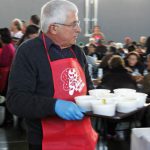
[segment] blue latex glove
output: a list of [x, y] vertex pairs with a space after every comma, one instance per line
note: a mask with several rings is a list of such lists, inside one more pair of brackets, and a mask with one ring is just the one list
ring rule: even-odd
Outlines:
[[61, 100], [58, 99], [56, 102], [55, 107], [55, 111], [57, 115], [61, 118], [65, 119], [66, 120], [81, 120], [83, 119], [85, 110], [84, 110], [79, 107], [74, 103], [69, 101]]

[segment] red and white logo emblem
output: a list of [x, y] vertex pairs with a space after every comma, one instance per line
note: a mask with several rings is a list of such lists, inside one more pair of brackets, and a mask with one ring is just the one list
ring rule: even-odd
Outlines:
[[69, 93], [69, 95], [73, 95], [75, 91], [81, 92], [83, 88], [85, 85], [80, 76], [80, 74], [78, 70], [74, 68], [68, 68], [64, 70], [61, 75], [61, 79], [63, 83], [63, 90], [68, 91]]

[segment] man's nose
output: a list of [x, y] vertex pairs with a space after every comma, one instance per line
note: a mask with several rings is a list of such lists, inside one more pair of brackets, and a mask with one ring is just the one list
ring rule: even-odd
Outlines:
[[81, 27], [79, 26], [77, 26], [76, 32], [79, 33], [81, 32]]

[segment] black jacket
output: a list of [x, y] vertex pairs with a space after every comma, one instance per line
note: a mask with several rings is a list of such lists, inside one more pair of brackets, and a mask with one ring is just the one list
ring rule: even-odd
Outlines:
[[97, 88], [101, 88], [110, 89], [112, 92], [114, 89], [121, 88], [126, 88], [137, 89], [137, 87], [136, 83], [132, 78], [130, 74], [128, 73], [126, 69], [122, 68], [117, 68], [115, 69], [111, 69], [108, 73], [107, 72], [104, 76], [102, 80], [102, 82], [100, 86]]
[[[28, 130], [28, 137], [29, 143], [34, 144], [41, 144], [42, 138], [41, 118], [49, 116], [55, 115], [55, 105], [56, 99], [53, 98], [54, 92], [52, 73], [51, 69], [50, 69], [48, 60], [45, 51], [41, 35], [35, 39], [24, 42], [18, 49], [16, 56], [11, 69], [8, 86], [7, 101], [7, 105], [9, 110], [13, 113], [17, 115], [26, 119]], [[46, 43], [49, 50], [50, 57], [52, 61], [55, 60], [74, 57], [72, 53], [69, 48], [61, 50], [58, 46], [53, 43], [50, 39], [46, 37]], [[73, 45], [72, 47], [80, 64], [84, 71], [86, 76], [87, 86], [88, 90], [93, 88], [92, 82], [88, 72], [88, 67], [84, 53], [77, 46]]]

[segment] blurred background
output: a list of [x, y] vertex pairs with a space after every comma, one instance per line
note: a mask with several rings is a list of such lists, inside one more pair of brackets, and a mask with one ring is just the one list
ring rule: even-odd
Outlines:
[[[129, 114], [128, 120], [122, 120], [118, 123], [107, 122], [107, 133], [105, 139], [100, 141], [97, 150], [107, 149], [108, 150], [130, 150], [131, 140], [131, 130], [136, 127], [150, 127], [150, 108], [148, 105], [150, 102], [150, 28], [150, 16], [149, 18], [150, 10], [149, 8], [150, 4], [150, 0], [70, 0], [78, 6], [79, 10], [79, 18], [82, 31], [77, 40], [77, 44], [85, 54], [87, 59], [89, 73], [95, 89], [106, 89], [112, 92], [119, 88], [131, 89], [139, 95], [140, 94], [142, 98], [142, 108], [136, 112]], [[49, 0], [0, 0], [1, 4], [0, 5], [0, 150], [27, 150], [27, 144], [25, 130], [26, 132], [26, 125], [23, 118], [19, 118], [9, 112], [6, 106], [6, 98], [8, 78], [12, 62], [18, 47], [25, 41], [32, 39], [38, 36], [40, 32], [40, 8]], [[103, 135], [104, 127], [101, 120], [95, 120], [92, 116], [93, 127], [99, 132], [100, 130], [100, 135]], [[128, 99], [129, 93], [125, 92], [124, 96]], [[108, 143], [105, 145], [106, 139]], [[147, 102], [146, 108], [144, 107]], [[114, 95], [109, 93], [111, 96]]]

